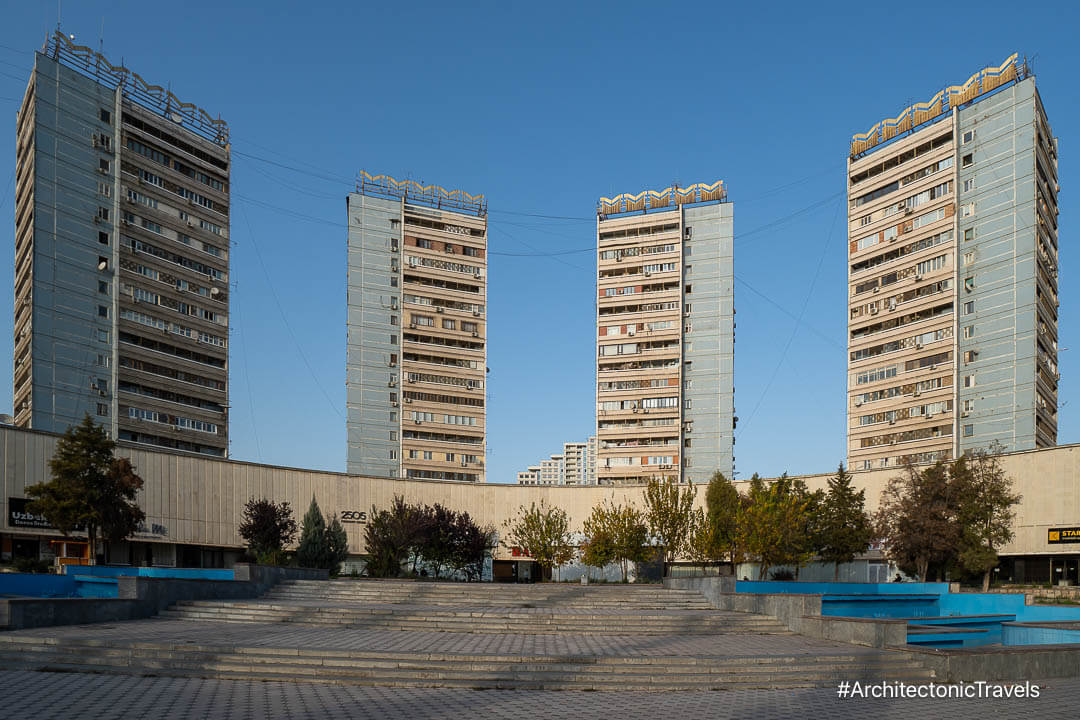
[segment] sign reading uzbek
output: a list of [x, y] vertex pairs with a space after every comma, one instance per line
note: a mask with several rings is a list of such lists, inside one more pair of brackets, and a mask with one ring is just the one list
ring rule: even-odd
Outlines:
[[1080, 527], [1070, 527], [1066, 528], [1052, 528], [1048, 529], [1048, 544], [1080, 543]]
[[32, 514], [26, 511], [26, 505], [30, 502], [24, 498], [15, 498], [9, 497], [8, 501], [9, 519], [8, 517], [9, 526], [22, 528], [45, 529], [56, 530], [43, 516]]

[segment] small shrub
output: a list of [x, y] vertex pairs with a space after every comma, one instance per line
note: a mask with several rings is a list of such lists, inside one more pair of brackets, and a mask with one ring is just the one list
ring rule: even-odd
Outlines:
[[283, 550], [270, 550], [258, 554], [257, 559], [258, 564], [269, 566], [284, 567], [292, 565], [291, 561], [290, 554]]
[[50, 573], [52, 570], [51, 564], [46, 560], [27, 557], [16, 557], [12, 564], [16, 571], [23, 573], [30, 573], [41, 574]]
[[785, 569], [779, 569], [773, 571], [770, 575], [770, 579], [774, 581], [795, 581], [795, 576], [791, 570]]

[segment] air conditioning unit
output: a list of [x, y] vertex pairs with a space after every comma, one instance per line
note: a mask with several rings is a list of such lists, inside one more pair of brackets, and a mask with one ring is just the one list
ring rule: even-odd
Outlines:
[[860, 400], [855, 400], [854, 402], [854, 406], [857, 407], [861, 407], [862, 403], [862, 401]]
[[396, 364], [393, 360], [387, 362], [388, 367], [395, 367], [396, 365]]
[[409, 258], [408, 261], [408, 265], [411, 267], [416, 267], [416, 262], [414, 258]]
[[436, 312], [439, 313], [444, 313], [444, 308], [440, 306], [441, 307], [436, 307]]
[[409, 326], [411, 330], [412, 329], [416, 329], [417, 328], [417, 324], [415, 322], [411, 322]]
[[478, 331], [473, 331], [472, 333], [472, 337], [479, 337], [479, 335]]
[[107, 174], [107, 171], [104, 169], [106, 168], [98, 167], [98, 172], [101, 174]]
[[418, 418], [419, 419], [415, 419], [415, 424], [419, 425], [422, 424], [422, 420]]
[[476, 271], [474, 274], [474, 276], [476, 279], [480, 279], [482, 276], [480, 271]]
[[407, 397], [403, 399], [405, 403], [412, 403], [412, 398]]
[[896, 421], [896, 419], [895, 418], [891, 418], [889, 421], [889, 425], [894, 425]]
[[650, 408], [643, 408], [643, 413], [648, 414], [650, 410], [648, 409]]
[[392, 379], [388, 381], [388, 387], [396, 387], [398, 382], [394, 379]]
[[479, 317], [481, 316], [481, 312], [478, 310], [474, 310], [473, 312], [473, 316], [475, 317]]
[[910, 214], [913, 212], [913, 208], [909, 207], [905, 207], [904, 212], [905, 216], [906, 214]]
[[870, 308], [870, 313], [871, 315], [875, 315], [878, 313], [878, 309], [876, 305], [872, 305]]
[[651, 276], [651, 272], [649, 271], [644, 271], [644, 275], [645, 277], [649, 277]]
[[918, 397], [921, 395], [921, 391], [917, 388], [913, 391], [913, 397]]
[[447, 254], [453, 254], [454, 250], [452, 246], [448, 245], [446, 245], [444, 249]]
[[194, 222], [190, 220], [187, 221], [187, 226], [191, 228], [194, 228], [195, 226]]
[[875, 286], [872, 291], [872, 293], [877, 293], [880, 291], [880, 287], [876, 286]]
[[923, 276], [921, 274], [917, 273], [916, 273], [914, 277], [915, 281], [921, 281]]
[[922, 347], [922, 343], [920, 342], [916, 342], [915, 347], [917, 349], [921, 349]]
[[96, 215], [93, 218], [93, 222], [97, 224], [99, 224], [102, 222], [102, 218], [100, 216]]
[[969, 416], [969, 413], [967, 412], [962, 412], [961, 415], [962, 418], [965, 418]]
[[622, 260], [622, 256], [620, 255], [616, 255], [615, 257], [615, 261], [617, 262], [621, 262]]
[[469, 463], [466, 461], [462, 461], [461, 463], [461, 467], [468, 467]]
[[688, 309], [684, 311], [684, 316], [689, 317], [691, 314], [691, 310]]
[[633, 413], [637, 413], [639, 408], [637, 407], [633, 407], [632, 410]]
[[392, 407], [396, 407], [398, 406], [398, 402], [396, 401], [391, 401], [390, 404]]

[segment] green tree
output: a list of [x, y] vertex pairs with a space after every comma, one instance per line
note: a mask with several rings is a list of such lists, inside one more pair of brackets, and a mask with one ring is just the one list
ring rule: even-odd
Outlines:
[[696, 494], [696, 488], [693, 484], [679, 485], [671, 479], [661, 480], [653, 477], [644, 488], [645, 516], [654, 539], [663, 549], [665, 565], [671, 563], [678, 557], [685, 553], [693, 518], [693, 505]]
[[841, 462], [835, 476], [828, 481], [828, 491], [820, 511], [820, 542], [819, 554], [823, 562], [834, 563], [834, 580], [838, 580], [839, 564], [852, 562], [858, 554], [865, 552], [873, 539], [873, 524], [865, 508], [865, 491], [860, 489], [856, 492], [852, 486], [852, 478]]
[[54, 454], [49, 463], [51, 480], [28, 486], [25, 491], [30, 501], [27, 511], [43, 516], [66, 537], [76, 530], [86, 530], [90, 563], [96, 563], [98, 538], [108, 542], [116, 542], [131, 536], [145, 520], [145, 514], [134, 501], [143, 482], [127, 458], [114, 458], [115, 445], [103, 428], [95, 423], [87, 414], [79, 425], [71, 426], [58, 441]]
[[741, 528], [742, 546], [760, 561], [759, 579], [766, 579], [769, 568], [780, 565], [792, 565], [799, 568], [807, 563], [813, 554], [813, 538], [810, 528], [812, 506], [816, 501], [812, 494], [807, 493], [803, 484], [791, 480], [786, 473], [770, 484], [766, 484], [755, 472], [751, 482]]
[[696, 508], [693, 514], [686, 552], [689, 559], [700, 566], [704, 575], [708, 565], [721, 559], [724, 553], [720, 548], [720, 542], [717, 536], [719, 528], [701, 508]]
[[628, 581], [628, 563], [643, 562], [651, 557], [651, 550], [648, 546], [648, 528], [641, 512], [632, 505], [617, 505], [610, 501], [594, 506], [582, 529], [588, 539], [583, 552], [583, 562], [602, 568], [613, 561], [620, 564], [623, 582]]
[[373, 506], [369, 521], [365, 529], [365, 542], [368, 555], [367, 573], [372, 577], [398, 577], [401, 573], [402, 565], [421, 542], [425, 529], [426, 519], [422, 508], [407, 504], [401, 496], [395, 496], [390, 508], [378, 512]]
[[314, 495], [308, 509], [302, 520], [299, 544], [295, 555], [298, 566], [310, 568], [330, 568], [330, 551], [325, 520]]
[[251, 498], [245, 505], [238, 533], [246, 542], [250, 552], [263, 564], [284, 564], [284, 547], [291, 542], [296, 533], [297, 527], [290, 505], [287, 501], [276, 503], [266, 498], [258, 499]]
[[999, 563], [997, 548], [1013, 539], [1012, 523], [1014, 515], [1013, 507], [1023, 498], [1012, 492], [1012, 481], [1001, 466], [999, 459], [1003, 449], [998, 442], [989, 448], [976, 451], [954, 461], [950, 469], [950, 476], [958, 502], [958, 523], [963, 530], [958, 559], [966, 571], [982, 574], [982, 588], [985, 593], [989, 588], [992, 571]]
[[964, 530], [958, 522], [958, 499], [955, 494], [956, 484], [951, 482], [948, 470], [943, 463], [939, 462], [921, 471], [908, 463], [903, 475], [892, 478], [884, 490], [879, 508], [875, 516], [876, 534], [884, 540], [886, 553], [903, 571], [916, 576], [925, 583], [932, 567], [940, 570], [957, 560]]
[[337, 575], [340, 571], [342, 563], [348, 558], [349, 550], [347, 535], [345, 530], [336, 513], [334, 513], [328, 526], [326, 532], [328, 550], [329, 568], [331, 575]]
[[550, 576], [551, 569], [567, 563], [573, 559], [574, 551], [569, 532], [568, 516], [563, 509], [548, 507], [542, 499], [540, 504], [532, 503], [529, 508], [520, 506], [516, 517], [506, 521], [505, 525], [510, 528], [507, 538], [508, 544], [519, 547], [535, 560], [546, 576]]
[[704, 520], [709, 526], [707, 536], [711, 538], [709, 548], [717, 554], [712, 559], [718, 561], [722, 560], [725, 554], [728, 558], [734, 576], [737, 563], [741, 562], [743, 553], [740, 543], [740, 524], [743, 519], [745, 508], [745, 501], [733, 483], [720, 472], [715, 472], [706, 489], [706, 512]]

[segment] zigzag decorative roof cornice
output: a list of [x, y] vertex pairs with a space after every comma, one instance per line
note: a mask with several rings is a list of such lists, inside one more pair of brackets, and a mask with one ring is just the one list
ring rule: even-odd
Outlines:
[[204, 110], [193, 104], [181, 101], [169, 90], [160, 86], [149, 84], [138, 75], [126, 67], [113, 65], [102, 55], [88, 47], [74, 44], [63, 32], [57, 29], [47, 42], [42, 52], [102, 84], [113, 87], [120, 87], [126, 97], [212, 142], [224, 146], [229, 145], [229, 131], [227, 123], [219, 117], [215, 119]]
[[462, 190], [447, 190], [441, 186], [433, 185], [424, 186], [413, 180], [399, 181], [389, 175], [373, 175], [361, 170], [357, 176], [356, 191], [363, 194], [371, 194], [399, 198], [438, 209], [449, 209], [469, 211], [483, 217], [486, 213], [487, 203], [484, 195], [472, 195]]
[[660, 191], [648, 190], [635, 195], [624, 193], [611, 198], [603, 197], [598, 202], [598, 212], [602, 215], [608, 215], [656, 209], [673, 206], [711, 201], [723, 201], [727, 199], [726, 190], [721, 179], [711, 184], [697, 183], [684, 188], [673, 186]]
[[868, 132], [852, 135], [850, 155], [854, 157], [874, 147], [935, 118], [947, 112], [952, 108], [970, 101], [1017, 78], [1021, 71], [1017, 64], [1018, 54], [1014, 52], [1001, 66], [984, 68], [972, 75], [964, 84], [945, 87], [928, 101], [914, 104], [905, 109], [898, 117], [885, 119], [873, 126]]

